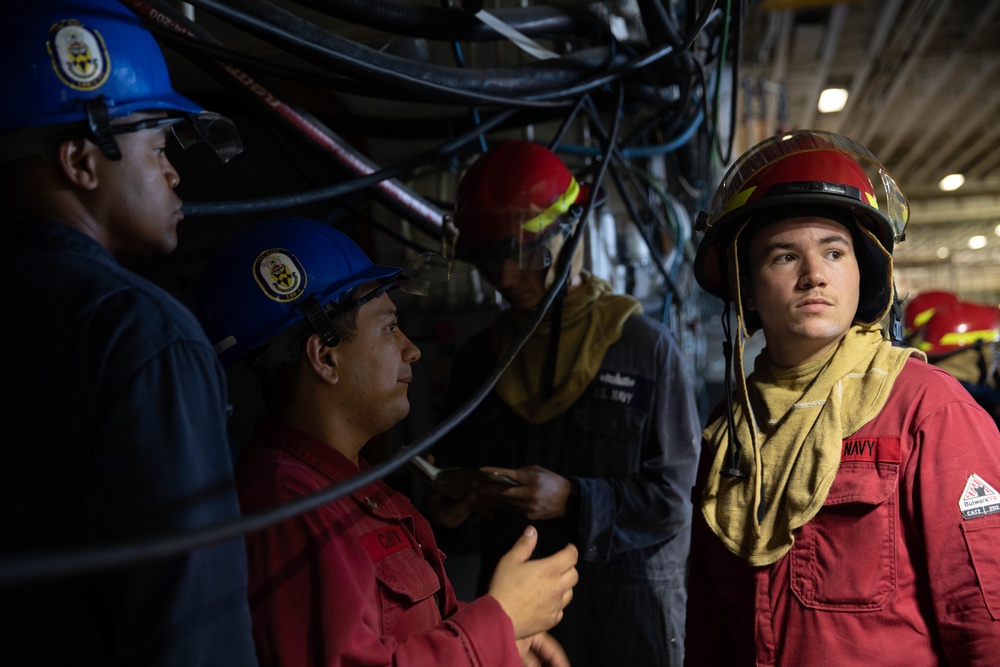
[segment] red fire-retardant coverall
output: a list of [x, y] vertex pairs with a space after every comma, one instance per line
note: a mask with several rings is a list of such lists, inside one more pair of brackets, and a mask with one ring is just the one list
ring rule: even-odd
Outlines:
[[[428, 524], [404, 495], [377, 481], [331, 503], [247, 536], [249, 592], [255, 642], [262, 665], [309, 666], [329, 665], [421, 667], [434, 666], [520, 667], [521, 663], [514, 639], [513, 623], [496, 600], [488, 595], [466, 604], [459, 603], [443, 569], [443, 558]], [[324, 488], [358, 474], [360, 469], [330, 446], [272, 420], [259, 421], [253, 440], [237, 464], [237, 481], [243, 513], [253, 513]]]
[[700, 491], [712, 455], [704, 456], [696, 490], [687, 621], [686, 665], [880, 666], [995, 665], [1000, 657], [1000, 510], [1000, 482], [1000, 436], [993, 421], [952, 377], [934, 367], [911, 357], [896, 380], [887, 403], [878, 416], [844, 441], [840, 467], [819, 515], [795, 532], [792, 549], [771, 566], [755, 568], [730, 552], [708, 528], [700, 511]]

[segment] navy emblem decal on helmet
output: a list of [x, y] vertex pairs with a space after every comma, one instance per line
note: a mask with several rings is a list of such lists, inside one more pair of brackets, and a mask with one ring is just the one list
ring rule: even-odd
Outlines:
[[280, 248], [272, 248], [261, 253], [257, 258], [254, 264], [254, 275], [258, 284], [266, 295], [274, 301], [283, 302], [293, 301], [301, 295], [306, 287], [307, 281], [306, 274], [298, 260], [287, 250]]
[[110, 70], [109, 56], [103, 39], [98, 31], [88, 29], [80, 22], [74, 19], [68, 19], [51, 26], [48, 42], [48, 48], [56, 74], [67, 85], [76, 90], [90, 90], [100, 87], [107, 80]]

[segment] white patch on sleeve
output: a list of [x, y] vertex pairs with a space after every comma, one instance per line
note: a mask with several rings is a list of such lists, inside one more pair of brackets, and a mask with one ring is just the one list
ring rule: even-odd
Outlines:
[[981, 517], [1000, 512], [1000, 495], [994, 487], [987, 483], [974, 472], [969, 477], [959, 502], [959, 507], [965, 520]]

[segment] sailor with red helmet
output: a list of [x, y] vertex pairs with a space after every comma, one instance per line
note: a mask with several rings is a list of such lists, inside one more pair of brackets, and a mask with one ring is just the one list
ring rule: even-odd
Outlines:
[[[870, 151], [840, 134], [802, 130], [771, 138], [748, 150], [727, 172], [699, 226], [703, 233], [694, 268], [700, 284], [724, 302], [723, 324], [735, 308], [736, 330], [728, 335], [733, 389], [705, 428], [696, 489], [687, 622], [687, 659], [689, 665], [993, 665], [1000, 649], [1000, 434], [989, 417], [948, 373], [928, 364], [919, 350], [895, 345], [883, 325], [893, 301], [892, 248], [903, 236], [909, 206], [898, 186]], [[760, 328], [767, 342], [746, 378], [742, 371], [743, 340]]]
[[[508, 542], [530, 521], [539, 527], [539, 553], [552, 553], [570, 541], [580, 549], [579, 582], [561, 623], [553, 629], [575, 667], [682, 663], [686, 563], [699, 416], [680, 346], [665, 325], [644, 315], [633, 297], [613, 293], [610, 284], [583, 270], [583, 253], [578, 249], [572, 258], [567, 280], [538, 327], [478, 409], [435, 449], [440, 465], [480, 467], [505, 474], [520, 483], [515, 487], [486, 485], [453, 505], [442, 496], [432, 497], [429, 512], [444, 526], [481, 527], [482, 575], [488, 573]], [[550, 149], [528, 141], [505, 141], [481, 156], [463, 176], [456, 195], [457, 256], [473, 263], [510, 305], [462, 348], [455, 359], [448, 392], [448, 405], [459, 406], [487, 377], [500, 356], [526, 331], [547, 290], [555, 283], [561, 252], [579, 220], [589, 192]], [[469, 512], [474, 501], [491, 505], [491, 518]]]

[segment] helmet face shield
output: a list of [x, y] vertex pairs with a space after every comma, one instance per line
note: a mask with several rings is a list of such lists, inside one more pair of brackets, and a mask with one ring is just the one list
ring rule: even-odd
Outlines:
[[751, 220], [772, 220], [826, 211], [844, 212], [872, 235], [862, 241], [881, 247], [866, 253], [880, 262], [879, 256], [886, 252], [885, 262], [889, 263], [894, 245], [904, 239], [909, 207], [903, 192], [874, 156], [865, 148], [851, 139], [834, 133], [809, 130], [799, 130], [762, 141], [742, 155], [727, 172], [714, 194], [707, 211], [700, 216], [697, 227], [704, 234], [695, 262], [695, 273], [699, 283], [708, 292], [724, 299], [731, 299], [725, 275], [729, 242], [737, 229]]
[[513, 220], [507, 226], [508, 232], [498, 239], [473, 242], [458, 236], [458, 257], [486, 271], [499, 270], [505, 263], [512, 262], [517, 268], [531, 270], [546, 269], [552, 266], [554, 259], [550, 241], [557, 237], [561, 240], [564, 236], [565, 224], [561, 222], [548, 229], [541, 235], [525, 231], [519, 220]]
[[894, 242], [903, 241], [908, 217], [908, 204], [903, 192], [877, 159], [866, 148], [849, 138], [828, 132], [802, 130], [767, 139], [748, 151], [730, 167], [714, 194], [702, 230], [707, 231], [720, 223], [726, 223], [731, 214], [789, 202], [827, 201], [863, 207], [883, 218], [890, 234], [877, 234], [881, 237], [888, 236]]

